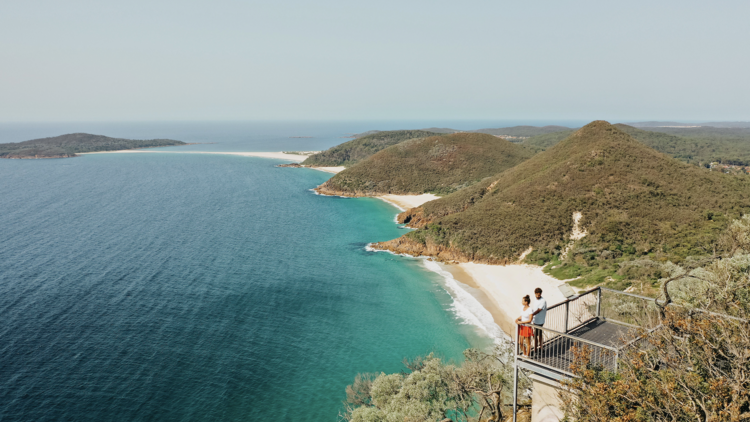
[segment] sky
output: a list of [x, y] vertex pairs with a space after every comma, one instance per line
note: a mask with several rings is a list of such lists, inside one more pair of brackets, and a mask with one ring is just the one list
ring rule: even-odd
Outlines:
[[0, 121], [328, 120], [489, 119], [569, 120], [573, 119], [717, 121], [750, 120], [749, 1], [502, 1], [389, 1], [330, 0], [306, 1], [158, 1], [4, 0], [0, 2]]

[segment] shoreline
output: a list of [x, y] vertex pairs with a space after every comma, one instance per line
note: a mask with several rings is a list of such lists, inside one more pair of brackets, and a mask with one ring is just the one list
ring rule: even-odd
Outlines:
[[427, 202], [441, 198], [433, 194], [409, 195], [401, 195], [387, 194], [385, 195], [374, 196], [374, 197], [382, 200], [394, 206], [403, 212], [411, 208], [418, 207]]
[[149, 151], [141, 149], [133, 149], [131, 150], [101, 151], [96, 152], [78, 153], [78, 155], [98, 154], [117, 153], [161, 153], [184, 154], [207, 154], [230, 155], [265, 158], [282, 159], [297, 162], [301, 162], [308, 158], [310, 155], [290, 154], [282, 152], [226, 152], [204, 151], [179, 151], [153, 150]]
[[514, 338], [515, 334], [515, 319], [520, 315], [521, 299], [528, 294], [534, 301], [534, 289], [540, 287], [543, 291], [542, 296], [546, 299], [548, 306], [561, 302], [566, 299], [557, 287], [566, 282], [543, 273], [543, 267], [525, 264], [493, 265], [469, 262], [456, 264], [444, 264], [458, 266], [490, 300], [493, 309], [488, 309], [495, 317], [497, 323], [503, 330], [507, 334]]
[[[549, 306], [566, 299], [557, 287], [566, 282], [543, 273], [543, 267], [525, 264], [491, 265], [471, 262], [465, 263], [445, 263], [434, 261], [428, 257], [415, 257], [423, 259], [425, 268], [445, 279], [444, 288], [453, 299], [456, 316], [484, 331], [494, 343], [500, 341], [504, 338], [514, 340], [516, 328], [515, 320], [520, 314], [521, 298], [528, 294], [533, 300], [535, 288], [540, 287]], [[386, 195], [371, 196], [388, 203], [402, 212], [420, 206], [424, 203], [441, 198], [432, 194], [410, 195]], [[336, 173], [342, 171], [345, 167], [329, 168], [309, 168]]]

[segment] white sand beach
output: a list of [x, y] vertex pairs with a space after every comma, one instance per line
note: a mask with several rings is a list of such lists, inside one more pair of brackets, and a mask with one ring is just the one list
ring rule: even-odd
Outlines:
[[393, 195], [389, 194], [376, 197], [381, 199], [395, 206], [403, 211], [405, 211], [410, 208], [418, 207], [425, 203], [440, 198], [437, 196], [432, 194], [410, 195]]
[[330, 173], [338, 173], [344, 170], [346, 167], [342, 166], [332, 167], [317, 167], [311, 166], [307, 168], [309, 168]]
[[[492, 314], [496, 324], [500, 326], [504, 332], [512, 336], [515, 334], [515, 319], [520, 315], [521, 298], [527, 294], [534, 300], [534, 288], [540, 287], [549, 307], [566, 299], [557, 287], [565, 282], [548, 275], [542, 271], [542, 267], [529, 265], [516, 264], [503, 266], [472, 263], [461, 263], [446, 266], [456, 279], [470, 286], [480, 289], [488, 298], [492, 306], [487, 309]], [[457, 270], [451, 270], [450, 267], [457, 267]]]
[[218, 152], [196, 151], [179, 151], [159, 150], [137, 149], [127, 150], [107, 151], [83, 153], [78, 153], [79, 155], [92, 154], [115, 153], [163, 153], [186, 154], [208, 154], [229, 155], [281, 159], [289, 160], [295, 162], [301, 162], [308, 158], [310, 155], [292, 154], [281, 152]]

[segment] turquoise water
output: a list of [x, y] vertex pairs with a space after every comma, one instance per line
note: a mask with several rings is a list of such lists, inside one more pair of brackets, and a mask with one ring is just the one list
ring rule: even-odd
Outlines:
[[[42, 160], [0, 160], [0, 365], [0, 420], [136, 421], [141, 420], [280, 420], [335, 421], [347, 386], [358, 372], [402, 371], [401, 359], [433, 351], [456, 360], [469, 345], [486, 345], [488, 340], [455, 314], [453, 300], [440, 285], [440, 277], [425, 269], [422, 261], [364, 250], [366, 243], [394, 238], [404, 233], [393, 221], [397, 209], [377, 199], [349, 199], [317, 196], [309, 190], [331, 176], [311, 169], [274, 168], [280, 161], [236, 156], [176, 154], [100, 154], [68, 159]], [[304, 143], [279, 136], [279, 142], [261, 149], [258, 143], [217, 144], [217, 150], [277, 150]], [[314, 142], [334, 144], [342, 141], [331, 135]]]

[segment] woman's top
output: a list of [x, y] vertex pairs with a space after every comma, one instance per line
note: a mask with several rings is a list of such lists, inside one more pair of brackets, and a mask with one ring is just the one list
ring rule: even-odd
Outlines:
[[524, 310], [522, 305], [521, 310], [521, 321], [522, 323], [526, 323], [530, 321], [533, 311], [532, 307], [528, 307]]

